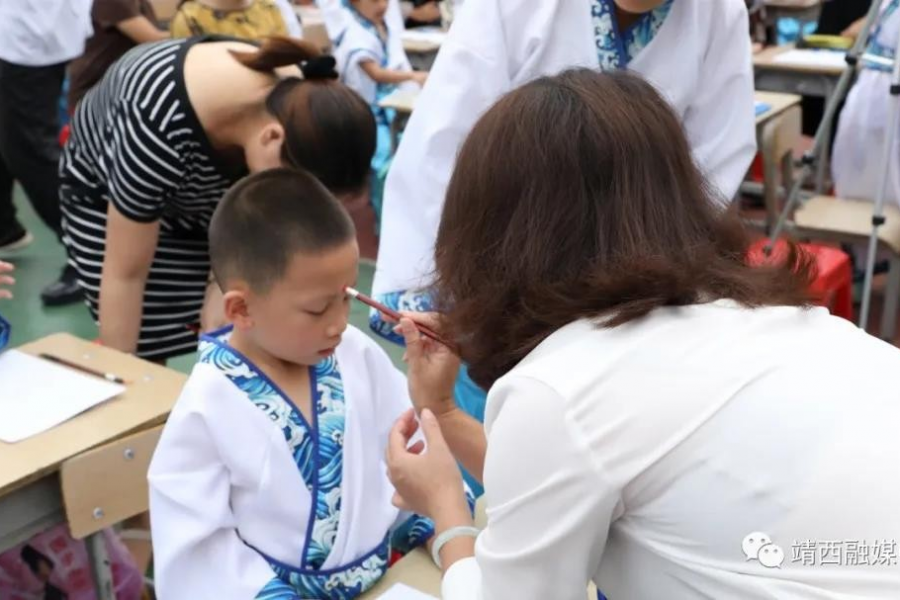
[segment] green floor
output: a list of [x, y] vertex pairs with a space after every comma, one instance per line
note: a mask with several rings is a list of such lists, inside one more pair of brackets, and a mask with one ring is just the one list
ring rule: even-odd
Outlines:
[[[44, 308], [39, 297], [42, 288], [56, 278], [64, 264], [64, 249], [53, 234], [42, 224], [18, 187], [16, 197], [19, 221], [35, 236], [35, 243], [24, 249], [14, 253], [0, 254], [0, 258], [16, 264], [16, 284], [13, 288], [14, 300], [0, 303], [0, 312], [12, 325], [12, 347], [58, 332], [67, 332], [88, 340], [96, 339], [98, 331], [83, 303], [55, 308]], [[351, 323], [367, 332], [368, 308], [355, 302], [350, 315]], [[358, 288], [365, 293], [370, 291], [375, 268], [369, 263], [361, 264]], [[188, 372], [193, 364], [195, 356], [190, 355], [171, 359], [168, 366], [183, 372]], [[396, 364], [402, 367], [400, 359], [402, 352], [398, 347], [376, 338], [379, 343], [387, 350]]]

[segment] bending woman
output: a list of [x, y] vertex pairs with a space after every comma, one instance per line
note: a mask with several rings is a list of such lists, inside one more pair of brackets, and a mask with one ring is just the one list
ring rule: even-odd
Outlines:
[[224, 192], [245, 173], [283, 165], [308, 169], [336, 194], [354, 191], [365, 185], [375, 142], [375, 123], [368, 106], [355, 92], [337, 82], [333, 59], [322, 57], [309, 43], [274, 37], [258, 47], [245, 43], [204, 37], [142, 45], [124, 56], [78, 106], [61, 163], [65, 242], [94, 318], [99, 321], [101, 343], [157, 361], [196, 349], [197, 337], [190, 327], [198, 324], [208, 285], [209, 267], [206, 226]]
[[[676, 115], [652, 87], [631, 74], [597, 74], [583, 70], [533, 82], [505, 97], [480, 120], [463, 146], [448, 191], [436, 244], [436, 295], [445, 335], [455, 340], [474, 380], [489, 390], [484, 428], [453, 405], [452, 384], [459, 361], [447, 350], [419, 338], [410, 320], [401, 322], [408, 345], [410, 389], [422, 416], [428, 451], [405, 445], [417, 426], [410, 412], [392, 430], [387, 464], [403, 505], [435, 519], [445, 600], [583, 600], [589, 579], [611, 598], [646, 599], [890, 598], [900, 589], [896, 545], [880, 543], [900, 538], [900, 480], [896, 478], [900, 419], [900, 350], [807, 303], [810, 262], [794, 248], [784, 264], [751, 269], [744, 260], [750, 241], [736, 216], [716, 209], [710, 188], [696, 168]], [[856, 540], [884, 559], [809, 565], [797, 549], [828, 540]], [[461, 526], [471, 525], [454, 456], [484, 480], [488, 520], [476, 543]]]

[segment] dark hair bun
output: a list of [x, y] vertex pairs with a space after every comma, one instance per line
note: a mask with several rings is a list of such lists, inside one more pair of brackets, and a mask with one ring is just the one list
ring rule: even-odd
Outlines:
[[337, 79], [338, 75], [336, 68], [336, 60], [331, 56], [318, 56], [301, 62], [299, 65], [305, 79], [310, 80]]

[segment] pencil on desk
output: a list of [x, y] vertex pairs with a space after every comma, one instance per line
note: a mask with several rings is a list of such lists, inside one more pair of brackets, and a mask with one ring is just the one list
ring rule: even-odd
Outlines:
[[113, 383], [122, 384], [126, 383], [124, 379], [111, 373], [107, 373], [91, 369], [59, 357], [45, 353], [40, 353], [39, 357], [64, 366], [101, 378]]

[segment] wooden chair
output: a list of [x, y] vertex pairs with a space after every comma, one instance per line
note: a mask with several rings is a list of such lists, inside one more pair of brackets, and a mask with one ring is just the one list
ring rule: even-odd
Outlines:
[[794, 178], [793, 155], [794, 148], [802, 133], [802, 112], [800, 106], [795, 106], [758, 128], [758, 137], [763, 160], [764, 186], [763, 184], [767, 232], [772, 230], [782, 210], [782, 199], [793, 186]]
[[[112, 581], [102, 530], [147, 512], [149, 505], [147, 474], [152, 456], [163, 428], [159, 426], [129, 436], [84, 453], [63, 463], [60, 472], [61, 486], [66, 516], [72, 536], [77, 539], [86, 539], [97, 591], [97, 597], [103, 600], [114, 597]], [[124, 531], [122, 537], [126, 540], [144, 540], [143, 556], [135, 556], [138, 566], [143, 569], [150, 561], [149, 534], [145, 531], [130, 532]]]
[[[827, 196], [816, 196], [805, 202], [794, 212], [793, 218], [792, 235], [802, 239], [811, 239], [853, 244], [867, 244], [870, 236], [872, 227], [873, 203], [868, 201], [848, 200]], [[889, 341], [895, 336], [897, 311], [900, 304], [900, 209], [893, 205], [885, 205], [886, 223], [879, 228], [879, 248], [890, 253], [888, 277], [881, 322], [880, 337]]]

